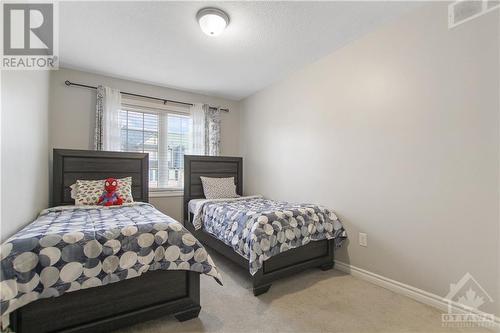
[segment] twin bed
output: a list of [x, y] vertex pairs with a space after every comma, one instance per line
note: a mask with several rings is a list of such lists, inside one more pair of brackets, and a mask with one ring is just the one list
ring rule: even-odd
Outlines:
[[[0, 250], [1, 268], [1, 301], [2, 323], [5, 327], [10, 314], [10, 326], [16, 333], [69, 332], [108, 332], [115, 329], [166, 315], [173, 315], [181, 321], [197, 317], [200, 311], [200, 273], [219, 278], [216, 268], [203, 247], [180, 223], [161, 213], [148, 204], [148, 154], [54, 149], [53, 160], [53, 208], [43, 212], [37, 220], [6, 241]], [[108, 208], [102, 207], [75, 207], [70, 187], [77, 180], [105, 179], [109, 177], [132, 177], [132, 191], [136, 204]]]
[[[258, 196], [206, 201], [200, 177], [223, 178], [233, 177], [237, 195], [243, 195], [243, 180], [242, 159], [233, 157], [185, 156], [184, 205], [185, 226], [158, 211], [148, 203], [148, 154], [132, 153], [53, 149], [53, 207], [42, 212], [37, 220], [7, 240], [0, 249], [0, 308], [4, 328], [10, 318], [10, 327], [17, 333], [46, 332], [105, 332], [165, 315], [173, 315], [181, 321], [197, 317], [200, 311], [200, 274], [211, 276], [221, 285], [221, 277], [214, 263], [200, 241], [242, 266], [249, 274], [253, 282], [253, 292], [256, 296], [268, 291], [273, 281], [311, 267], [318, 267], [324, 270], [333, 268], [334, 248], [340, 245], [345, 237], [345, 231], [333, 212], [323, 207], [312, 205], [296, 205], [268, 200]], [[70, 187], [78, 180], [95, 180], [109, 178], [131, 177], [134, 203], [111, 207], [75, 206]]]
[[227, 257], [245, 269], [249, 274], [253, 284], [253, 294], [257, 296], [268, 291], [273, 281], [312, 267], [318, 267], [326, 271], [334, 266], [334, 248], [340, 246], [346, 235], [342, 225], [333, 212], [323, 207], [312, 205], [297, 205], [269, 200], [257, 196], [218, 200], [203, 200], [205, 197], [200, 177], [234, 178], [237, 195], [243, 195], [243, 171], [242, 158], [184, 155], [184, 205], [185, 227], [203, 243]]

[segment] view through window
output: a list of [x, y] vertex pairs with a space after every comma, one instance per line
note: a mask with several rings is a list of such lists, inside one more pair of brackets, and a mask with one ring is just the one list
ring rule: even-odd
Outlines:
[[154, 112], [123, 108], [120, 112], [121, 124], [121, 151], [144, 152], [149, 153], [149, 186], [153, 189], [182, 189], [183, 185], [184, 169], [184, 154], [188, 153], [191, 145], [192, 125], [191, 117], [187, 115], [172, 113], [165, 111]]

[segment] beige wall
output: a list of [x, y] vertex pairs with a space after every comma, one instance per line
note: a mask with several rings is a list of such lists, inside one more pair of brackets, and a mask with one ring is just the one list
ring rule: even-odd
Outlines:
[[[63, 84], [65, 80], [96, 86], [100, 84], [109, 86], [124, 91], [175, 100], [190, 102], [202, 102], [217, 106], [230, 107], [230, 113], [222, 113], [221, 151], [223, 155], [238, 155], [239, 149], [239, 104], [233, 101], [156, 86], [79, 71], [68, 69], [62, 69], [52, 72], [50, 90], [50, 149], [55, 148], [93, 149], [93, 135], [95, 120], [95, 105], [96, 101], [95, 90], [75, 87], [67, 87]], [[162, 198], [156, 198], [152, 200], [164, 213], [177, 219], [182, 217], [182, 202], [181, 197], [166, 197]]]
[[161, 198], [151, 197], [149, 202], [153, 205], [159, 210], [165, 213], [171, 217], [178, 221], [183, 221], [183, 196], [175, 196], [173, 197]]
[[[315, 202], [334, 208], [345, 223], [351, 242], [336, 254], [338, 260], [445, 297], [450, 285], [469, 271], [494, 298], [498, 293], [499, 198], [498, 194], [499, 146], [499, 12], [495, 11], [451, 30], [447, 29], [447, 8], [445, 2], [425, 5], [394, 22], [360, 39], [286, 79], [244, 100], [241, 122], [246, 194], [260, 193], [281, 200]], [[367, 232], [368, 248], [358, 246], [358, 232]], [[481, 309], [500, 314], [494, 304], [487, 304]]]
[[49, 76], [49, 71], [1, 71], [1, 198], [1, 229], [0, 236], [1, 242], [32, 221], [42, 209], [46, 208], [48, 204], [48, 176], [49, 156], [48, 152]]

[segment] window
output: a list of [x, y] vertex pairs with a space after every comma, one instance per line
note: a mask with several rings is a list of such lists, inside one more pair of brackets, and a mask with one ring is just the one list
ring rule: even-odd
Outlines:
[[149, 187], [154, 190], [169, 189], [182, 189], [184, 176], [184, 154], [188, 154], [191, 146], [192, 120], [190, 115], [166, 111], [153, 111], [147, 108], [133, 107], [123, 105], [120, 112], [121, 128], [121, 151], [144, 152], [149, 153]]

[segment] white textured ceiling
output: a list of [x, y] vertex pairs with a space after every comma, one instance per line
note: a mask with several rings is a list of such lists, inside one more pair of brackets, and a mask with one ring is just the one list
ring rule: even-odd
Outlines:
[[[416, 6], [416, 3], [400, 2], [165, 2], [80, 2], [60, 2], [60, 57], [62, 66], [80, 69], [98, 73], [238, 100], [250, 95], [276, 81], [285, 77], [295, 70], [324, 56]], [[201, 7], [214, 6], [225, 10], [231, 18], [231, 23], [222, 35], [215, 38], [204, 35], [197, 24], [195, 14]]]

